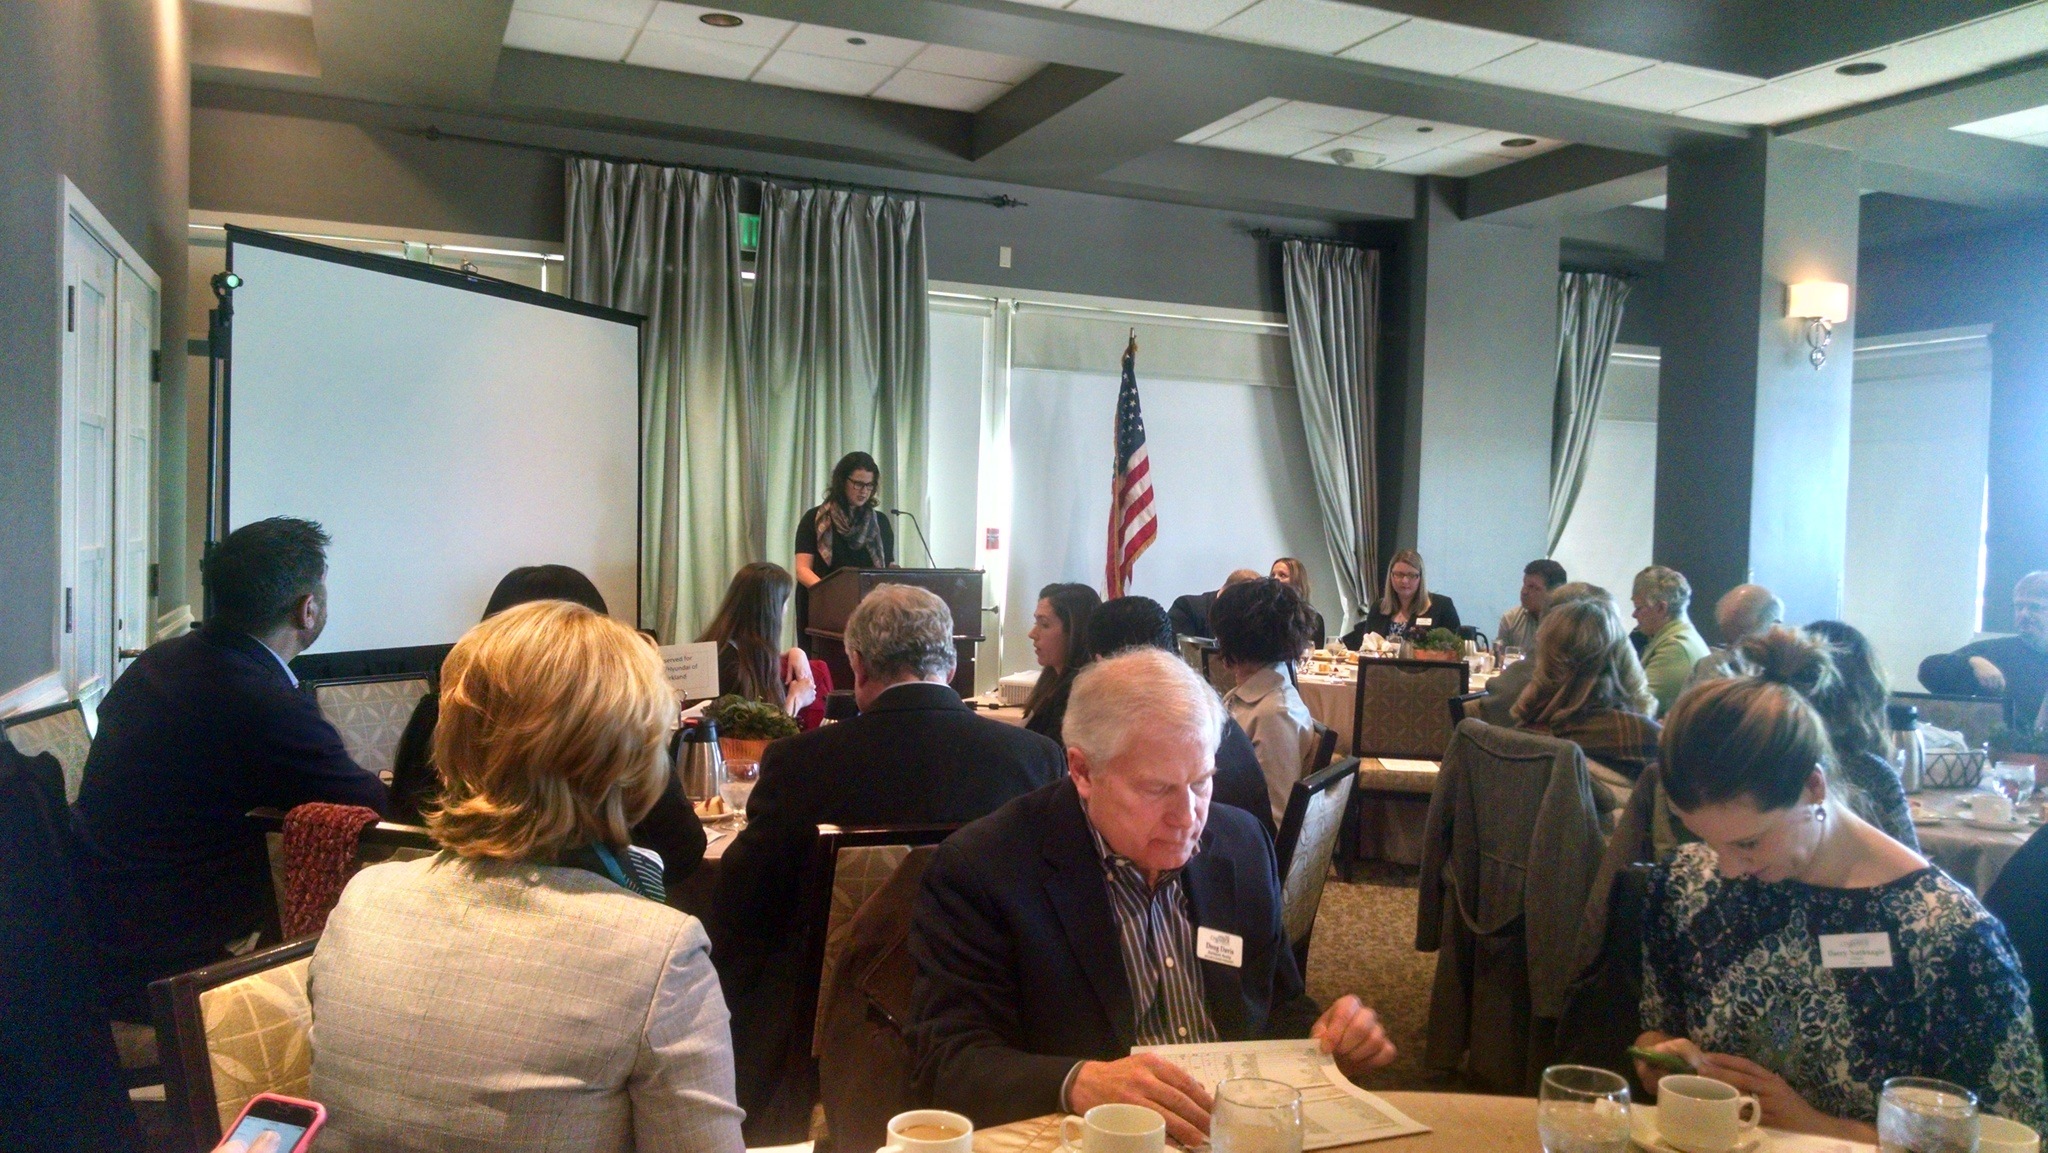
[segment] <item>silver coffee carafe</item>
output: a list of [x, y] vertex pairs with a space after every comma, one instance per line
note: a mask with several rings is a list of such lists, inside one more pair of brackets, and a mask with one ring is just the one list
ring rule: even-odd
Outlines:
[[685, 719], [677, 738], [674, 772], [678, 775], [684, 794], [695, 802], [720, 795], [720, 788], [727, 779], [715, 722], [706, 717]]

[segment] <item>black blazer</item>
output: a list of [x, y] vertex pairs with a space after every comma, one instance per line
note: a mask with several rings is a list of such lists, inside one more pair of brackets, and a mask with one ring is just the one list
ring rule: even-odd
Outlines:
[[731, 1014], [740, 1104], [757, 1115], [772, 1094], [794, 1015], [800, 956], [794, 916], [816, 824], [966, 823], [994, 811], [1006, 802], [1055, 781], [1065, 772], [1064, 754], [1056, 743], [1018, 727], [978, 716], [946, 685], [918, 683], [889, 688], [867, 711], [850, 720], [774, 742], [763, 756], [759, 781], [749, 800], [747, 825], [723, 855], [710, 920], [714, 960]]
[[[1429, 615], [1430, 624], [1424, 632], [1438, 628], [1446, 628], [1456, 632], [1462, 627], [1456, 608], [1451, 598], [1439, 593], [1431, 593]], [[1366, 632], [1385, 636], [1392, 624], [1392, 616], [1379, 610], [1376, 602], [1365, 621], [1344, 636], [1343, 641], [1350, 648], [1357, 648]]]
[[1208, 638], [1213, 636], [1210, 613], [1220, 589], [1199, 594], [1189, 594], [1176, 597], [1168, 611], [1169, 621], [1175, 634]]
[[[909, 1031], [920, 1085], [935, 1107], [961, 1111], [985, 1126], [1058, 1111], [1061, 1086], [1076, 1061], [1121, 1059], [1135, 1042], [1130, 993], [1102, 867], [1073, 783], [1065, 781], [1012, 802], [942, 843], [926, 873], [913, 918], [910, 947], [917, 966]], [[1206, 1006], [1224, 1040], [1308, 1036], [1319, 1010], [1307, 997], [1281, 922], [1279, 889], [1268, 844], [1249, 815], [1227, 806], [1212, 806], [1199, 851], [1182, 872], [1195, 923], [1243, 937], [1242, 968], [1202, 961]]]
[[82, 891], [102, 957], [107, 988], [121, 1015], [147, 1014], [143, 994], [148, 981], [225, 958], [224, 946], [272, 923], [274, 904], [265, 838], [244, 816], [250, 809], [324, 801], [386, 810], [387, 789], [376, 777], [354, 764], [309, 692], [298, 691], [272, 651], [247, 635], [212, 625], [151, 647], [116, 681], [98, 708], [99, 723], [75, 809], [86, 841], [81, 871]]

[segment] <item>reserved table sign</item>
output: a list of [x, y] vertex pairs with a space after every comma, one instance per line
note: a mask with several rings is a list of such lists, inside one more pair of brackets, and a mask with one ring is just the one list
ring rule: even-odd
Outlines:
[[681, 700], [685, 702], [711, 699], [719, 695], [717, 660], [718, 646], [714, 641], [664, 646], [659, 649], [667, 678]]

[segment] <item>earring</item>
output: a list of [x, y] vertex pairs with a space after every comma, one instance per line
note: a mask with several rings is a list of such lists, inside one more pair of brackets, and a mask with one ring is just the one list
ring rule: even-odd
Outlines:
[[1825, 804], [1816, 804], [1814, 807], [1814, 819], [1818, 822], [1825, 823], [1827, 817], [1827, 813]]

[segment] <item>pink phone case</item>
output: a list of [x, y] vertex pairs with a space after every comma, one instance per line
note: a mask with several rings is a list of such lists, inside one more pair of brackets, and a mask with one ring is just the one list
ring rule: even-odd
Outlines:
[[244, 1120], [259, 1102], [272, 1101], [313, 1110], [313, 1119], [297, 1142], [289, 1150], [279, 1150], [278, 1153], [306, 1153], [311, 1147], [313, 1141], [327, 1119], [327, 1112], [320, 1103], [278, 1094], [265, 1093], [254, 1096], [222, 1136], [224, 1140], [238, 1130]]

